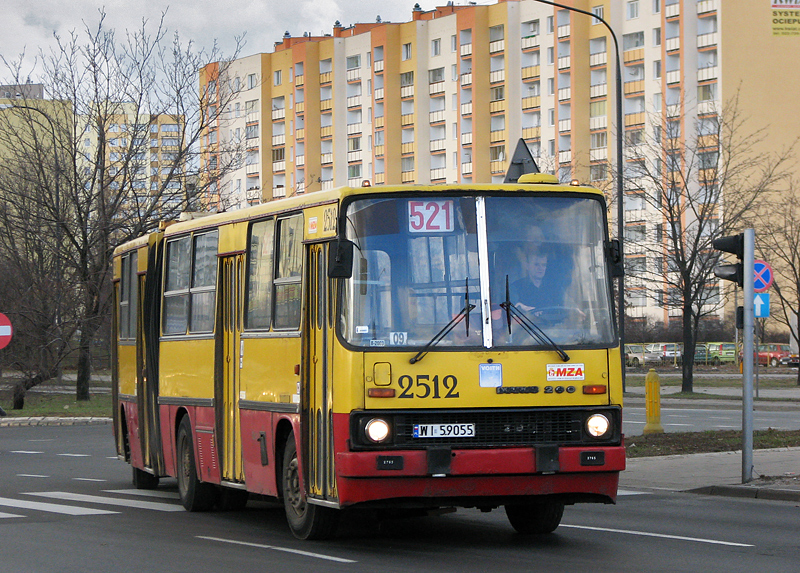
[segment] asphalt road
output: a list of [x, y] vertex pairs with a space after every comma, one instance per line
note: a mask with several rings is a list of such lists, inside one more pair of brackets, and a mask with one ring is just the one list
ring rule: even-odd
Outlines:
[[129, 466], [115, 459], [109, 426], [75, 426], [71, 427], [12, 427], [0, 429], [0, 571], [48, 573], [54, 572], [229, 571], [428, 571], [432, 572], [594, 570], [621, 571], [796, 571], [800, 545], [797, 507], [794, 503], [709, 497], [692, 494], [623, 492], [616, 506], [585, 505], [568, 507], [561, 526], [554, 534], [540, 537], [524, 537], [513, 532], [502, 511], [461, 510], [444, 516], [379, 522], [371, 513], [347, 514], [336, 538], [326, 542], [302, 542], [291, 537], [279, 505], [259, 501], [238, 512], [186, 513], [178, 503], [174, 480], [165, 480], [156, 492], [131, 490]]
[[[687, 432], [713, 430], [742, 430], [742, 415], [741, 404], [737, 409], [732, 406], [728, 408], [665, 408], [662, 404], [661, 411], [661, 424], [665, 432]], [[800, 430], [800, 412], [788, 409], [786, 410], [765, 411], [757, 410], [753, 412], [753, 430], [761, 430], [771, 428], [781, 430]], [[623, 433], [628, 436], [641, 435], [647, 419], [644, 406], [625, 406], [623, 410]]]

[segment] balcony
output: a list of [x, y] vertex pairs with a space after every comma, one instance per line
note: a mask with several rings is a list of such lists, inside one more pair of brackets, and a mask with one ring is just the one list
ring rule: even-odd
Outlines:
[[670, 38], [665, 40], [665, 50], [668, 52], [673, 52], [679, 50], [681, 45], [681, 37]]
[[401, 117], [401, 125], [404, 126], [409, 126], [414, 124], [415, 115], [412, 113], [408, 114], [402, 114]]
[[284, 119], [286, 115], [286, 111], [284, 107], [279, 109], [273, 109], [272, 112], [272, 120], [279, 120]]
[[359, 177], [357, 178], [349, 178], [347, 183], [349, 187], [354, 187], [354, 188], [362, 186], [363, 178]]
[[559, 70], [562, 70], [569, 69], [571, 65], [571, 56], [562, 56], [558, 58], [557, 65]]
[[718, 110], [718, 106], [716, 101], [712, 100], [708, 101], [699, 102], [697, 106], [697, 111], [698, 115], [711, 115], [716, 114]]
[[540, 108], [541, 100], [540, 96], [529, 96], [531, 97], [526, 97], [522, 99], [522, 107], [524, 110], [531, 109]]
[[333, 105], [333, 100], [331, 99], [320, 100], [320, 110], [323, 111], [327, 111], [332, 109]]
[[374, 118], [373, 122], [374, 126], [376, 129], [384, 127], [385, 123], [385, 117], [383, 116], [379, 116]]
[[320, 85], [321, 84], [331, 83], [332, 79], [332, 72], [328, 72], [320, 73], [319, 78]]
[[253, 111], [246, 113], [246, 117], [245, 115], [247, 125], [248, 124], [254, 124], [259, 122], [260, 116], [259, 112], [255, 111]]
[[671, 104], [667, 105], [666, 114], [668, 118], [679, 117], [681, 112], [680, 109], [680, 104]]
[[713, 80], [718, 78], [718, 70], [717, 66], [709, 66], [707, 67], [698, 69], [697, 74], [697, 78], [698, 82]]
[[537, 66], [533, 66], [523, 67], [521, 71], [523, 81], [540, 77], [540, 66], [536, 65]]
[[559, 163], [570, 163], [572, 159], [571, 150], [564, 150], [558, 152], [558, 159]]
[[286, 197], [286, 190], [285, 186], [281, 185], [274, 187], [273, 188], [273, 198], [281, 198]]
[[590, 66], [598, 66], [607, 64], [607, 52], [600, 52], [598, 53], [590, 54]]
[[385, 182], [385, 173], [375, 173], [374, 176], [374, 183], [377, 184], [384, 184]]
[[635, 125], [644, 125], [645, 121], [645, 112], [639, 112], [633, 113], [625, 114], [625, 126], [627, 127]]
[[535, 139], [541, 137], [541, 127], [539, 126], [532, 127], [522, 128], [522, 135], [523, 139]]
[[323, 138], [332, 137], [333, 133], [333, 127], [332, 125], [330, 126], [324, 126], [320, 128], [320, 137]]
[[446, 139], [439, 139], [435, 140], [431, 140], [429, 147], [430, 152], [435, 152], [444, 151], [446, 148]]
[[305, 164], [305, 156], [303, 155], [297, 155], [294, 163], [296, 167], [303, 167]]
[[490, 172], [493, 174], [500, 174], [506, 172], [506, 164], [504, 160], [498, 160], [494, 161], [490, 161]]
[[276, 135], [272, 135], [272, 147], [285, 145], [286, 139], [285, 134], [280, 134]]
[[305, 128], [300, 128], [295, 130], [295, 139], [297, 140], [301, 140], [305, 139]]
[[414, 171], [411, 171], [407, 172], [402, 172], [401, 175], [401, 183], [405, 184], [410, 183], [414, 183], [415, 177], [415, 173]]
[[497, 83], [505, 81], [505, 70], [504, 69], [500, 70], [490, 71], [490, 83]]
[[595, 149], [590, 149], [590, 161], [594, 162], [595, 161], [607, 160], [608, 152], [607, 148], [599, 148]]
[[697, 3], [697, 15], [705, 15], [712, 12], [716, 12], [718, 9], [719, 0], [702, 0]]
[[303, 101], [299, 102], [296, 102], [294, 107], [296, 115], [297, 114], [303, 114], [305, 110], [305, 106]]
[[624, 94], [627, 95], [635, 94], [639, 94], [644, 92], [645, 83], [644, 80], [636, 80], [632, 81], [628, 81], [624, 83]]
[[332, 151], [327, 153], [322, 153], [320, 156], [320, 163], [323, 165], [328, 165], [333, 163], [333, 155]]
[[384, 145], [375, 145], [374, 148], [374, 154], [376, 157], [380, 157], [384, 156], [385, 152], [385, 148]]
[[664, 7], [665, 18], [668, 19], [676, 18], [680, 16], [680, 2], [675, 3]]
[[360, 133], [362, 133], [363, 128], [362, 126], [363, 124], [359, 122], [360, 123], [356, 123], [348, 124], [347, 127], [347, 133], [348, 135], [352, 135]]
[[462, 175], [467, 175], [472, 173], [472, 169], [473, 169], [471, 160], [468, 162], [463, 162], [461, 165], [461, 171]]
[[442, 82], [437, 82], [429, 84], [429, 95], [441, 94], [445, 92], [445, 81], [440, 81]]
[[539, 35], [534, 35], [536, 36], [531, 36], [523, 37], [521, 41], [521, 49], [525, 50], [539, 47], [540, 43]]
[[623, 52], [623, 62], [626, 64], [634, 62], [642, 61], [644, 58], [644, 48], [633, 48], [635, 49], [630, 49]]
[[505, 105], [505, 100], [499, 100], [495, 101], [490, 101], [490, 113], [496, 113], [505, 111], [506, 106]]
[[436, 168], [430, 170], [430, 177], [431, 181], [442, 180], [446, 179], [446, 168]]
[[409, 85], [411, 86], [405, 86], [401, 87], [401, 98], [409, 98], [414, 96], [414, 85]]
[[349, 151], [347, 154], [347, 159], [348, 163], [358, 162], [362, 161], [362, 153], [361, 149], [356, 151]]
[[299, 75], [295, 76], [295, 86], [298, 87], [302, 87], [304, 84], [304, 75], [300, 74], [302, 75]]
[[320, 190], [324, 191], [326, 190], [330, 190], [334, 188], [333, 182], [333, 178], [328, 180], [322, 180], [320, 183]]
[[504, 51], [505, 44], [504, 39], [493, 41], [489, 43], [489, 52], [493, 54]]
[[562, 39], [569, 37], [571, 33], [571, 27], [568, 23], [567, 25], [557, 26], [557, 38]]
[[568, 119], [563, 119], [559, 120], [558, 125], [558, 131], [561, 132], [569, 132], [571, 129], [571, 118], [566, 118]]
[[472, 106], [472, 102], [461, 103], [460, 110], [462, 116], [471, 115], [473, 110]]
[[467, 73], [461, 74], [460, 78], [460, 82], [461, 86], [467, 86], [472, 84], [472, 74], [473, 73], [469, 72]]
[[603, 116], [591, 117], [589, 120], [589, 124], [590, 130], [594, 130], [603, 129], [607, 127], [608, 121], [608, 117], [604, 115]]
[[415, 142], [409, 142], [407, 143], [401, 143], [401, 154], [405, 155], [408, 154], [412, 154], [416, 152], [416, 149]]
[[374, 98], [377, 102], [384, 99], [384, 88], [376, 88], [374, 91]]
[[473, 140], [473, 136], [472, 132], [461, 133], [461, 145], [464, 146], [472, 145]]
[[246, 175], [250, 176], [253, 175], [258, 175], [260, 171], [258, 163], [253, 163], [251, 164], [247, 164], [245, 170]]
[[359, 81], [361, 78], [361, 68], [355, 68], [347, 70], [346, 75], [346, 79], [348, 82], [355, 81]]
[[697, 44], [698, 49], [704, 48], [717, 45], [718, 41], [718, 32], [714, 32], [706, 34], [698, 35]]
[[440, 110], [434, 111], [429, 112], [429, 123], [433, 124], [438, 123], [445, 121], [445, 110]]
[[373, 68], [375, 73], [383, 72], [384, 68], [384, 60], [376, 60], [374, 63]]
[[362, 98], [361, 94], [356, 96], [351, 96], [347, 98], [347, 108], [361, 107], [362, 103]]
[[666, 80], [667, 84], [675, 84], [680, 83], [681, 79], [681, 74], [680, 70], [674, 70], [666, 72]]
[[590, 87], [590, 97], [593, 98], [602, 97], [607, 95], [607, 83], [601, 84], [595, 84]]
[[570, 100], [571, 96], [571, 87], [566, 87], [564, 88], [560, 88], [558, 91], [558, 100], [561, 101], [565, 101]]
[[284, 161], [276, 161], [272, 163], [272, 169], [273, 173], [277, 173], [284, 172], [286, 168], [286, 162]]
[[496, 143], [501, 142], [506, 140], [506, 130], [505, 129], [501, 130], [496, 130], [490, 131], [490, 143]]
[[472, 55], [472, 45], [473, 44], [470, 43], [466, 44], [462, 44], [460, 47], [460, 55], [463, 57], [468, 57]]

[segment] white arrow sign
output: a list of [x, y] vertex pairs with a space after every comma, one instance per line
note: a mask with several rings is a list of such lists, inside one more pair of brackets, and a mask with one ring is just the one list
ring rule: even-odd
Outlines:
[[759, 293], [754, 296], [754, 318], [765, 318], [769, 317], [770, 305], [770, 295], [767, 293]]

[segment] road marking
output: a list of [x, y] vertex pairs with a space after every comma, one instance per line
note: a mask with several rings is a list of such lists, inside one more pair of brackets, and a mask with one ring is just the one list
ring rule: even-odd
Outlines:
[[648, 495], [650, 492], [635, 491], [627, 490], [618, 490], [617, 495], [620, 496], [625, 496], [644, 495]]
[[563, 524], [559, 527], [596, 531], [627, 534], [631, 535], [640, 536], [686, 541], [701, 543], [720, 545], [739, 547], [754, 547], [754, 545], [708, 539], [672, 535], [628, 530], [614, 529], [588, 526], [570, 525]]
[[25, 494], [69, 501], [73, 501], [102, 504], [151, 510], [169, 512], [177, 512], [184, 511], [183, 507], [177, 505], [162, 503], [137, 500], [128, 500], [89, 495], [77, 494], [69, 492], [57, 492], [33, 492]]
[[75, 481], [96, 482], [105, 482], [109, 480], [94, 478], [86, 478], [78, 477], [76, 478], [71, 478]]
[[25, 517], [25, 516], [14, 514], [0, 512], [0, 519], [7, 518], [16, 518]]
[[24, 454], [42, 454], [45, 452], [40, 451], [36, 451], [18, 450], [14, 450], [9, 453]]
[[88, 454], [80, 454], [64, 453], [60, 453], [62, 454], [57, 454], [58, 456], [67, 457], [92, 457]]
[[197, 536], [197, 538], [207, 540], [238, 545], [279, 551], [320, 559], [344, 563], [355, 563], [358, 561], [341, 558], [323, 554], [288, 548], [240, 541], [206, 536]]
[[172, 499], [176, 500], [180, 499], [180, 493], [172, 491], [154, 490], [124, 489], [119, 490], [103, 490], [107, 493], [112, 493], [129, 495], [133, 495], [166, 499]]
[[51, 477], [49, 475], [31, 474], [17, 474], [18, 477], [35, 478], [47, 478]]
[[112, 511], [62, 505], [24, 500], [19, 500], [8, 498], [0, 498], [0, 506], [13, 507], [24, 509], [29, 509], [54, 513], [77, 516], [84, 515], [93, 515], [114, 514], [119, 512]]

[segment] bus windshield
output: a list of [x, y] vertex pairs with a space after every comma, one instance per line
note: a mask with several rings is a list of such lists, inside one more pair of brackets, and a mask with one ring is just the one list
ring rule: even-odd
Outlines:
[[[604, 255], [605, 220], [601, 201], [583, 196], [508, 195], [504, 196], [465, 196], [369, 198], [350, 202], [346, 214], [346, 237], [356, 244], [352, 277], [345, 282], [340, 329], [346, 342], [357, 347], [420, 348], [436, 338], [438, 347], [547, 347], [546, 338], [562, 347], [609, 347], [615, 343], [609, 276]], [[547, 336], [538, 336], [524, 323], [532, 323]], [[456, 324], [444, 335], [451, 320]]]

